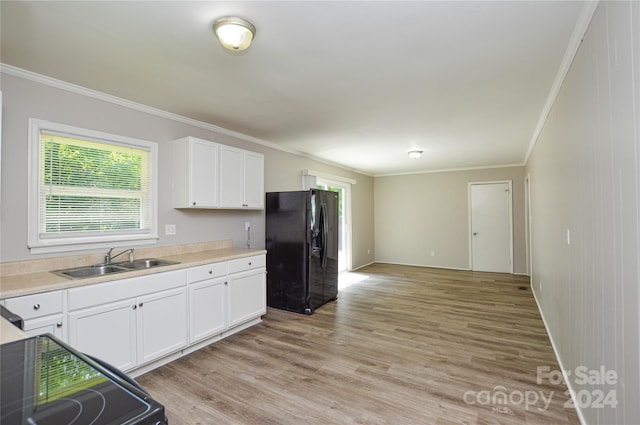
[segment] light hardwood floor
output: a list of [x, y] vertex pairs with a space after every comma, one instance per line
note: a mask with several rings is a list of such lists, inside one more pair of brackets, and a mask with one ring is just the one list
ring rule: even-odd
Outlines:
[[[559, 369], [526, 277], [509, 275], [378, 264], [373, 264], [349, 276], [363, 280], [340, 290], [338, 301], [323, 306], [310, 317], [269, 308], [263, 323], [182, 358], [138, 378], [139, 382], [166, 407], [170, 424], [579, 424], [575, 410], [563, 406], [568, 400], [565, 385], [552, 385], [546, 378], [538, 385], [537, 367]], [[542, 398], [550, 401], [547, 409]]]

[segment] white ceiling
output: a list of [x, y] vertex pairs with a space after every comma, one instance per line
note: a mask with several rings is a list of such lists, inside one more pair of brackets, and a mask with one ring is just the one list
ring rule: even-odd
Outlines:
[[[522, 164], [585, 2], [577, 1], [161, 1], [4, 2], [0, 3], [1, 25], [0, 62], [211, 124], [374, 175]], [[258, 28], [254, 43], [244, 55], [226, 54], [212, 34], [211, 25], [216, 18], [233, 14], [249, 20]], [[418, 160], [409, 159], [406, 152], [417, 147], [426, 153]]]

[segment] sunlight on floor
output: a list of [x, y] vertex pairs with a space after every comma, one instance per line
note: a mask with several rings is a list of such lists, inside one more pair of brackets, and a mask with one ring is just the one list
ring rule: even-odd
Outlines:
[[368, 278], [368, 276], [364, 274], [360, 273], [352, 272], [341, 272], [338, 277], [338, 290], [343, 289], [354, 284], [357, 284]]

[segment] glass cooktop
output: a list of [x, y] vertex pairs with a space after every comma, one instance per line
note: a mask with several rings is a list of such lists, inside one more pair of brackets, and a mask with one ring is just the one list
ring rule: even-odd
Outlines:
[[1, 372], [0, 393], [0, 424], [5, 425], [91, 425], [164, 423], [164, 409], [141, 390], [91, 359], [75, 351], [49, 334], [0, 345], [0, 368]]

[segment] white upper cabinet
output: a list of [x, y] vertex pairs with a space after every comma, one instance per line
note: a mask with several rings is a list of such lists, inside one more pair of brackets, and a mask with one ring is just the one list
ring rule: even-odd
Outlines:
[[243, 183], [244, 156], [242, 150], [227, 146], [221, 146], [220, 180], [221, 200], [220, 206], [224, 208], [244, 208], [243, 201], [244, 197], [243, 192]]
[[221, 146], [220, 159], [220, 208], [227, 208], [250, 209], [264, 209], [264, 157], [260, 154], [227, 146]]
[[187, 137], [173, 141], [173, 208], [219, 208], [219, 159], [220, 145], [212, 142], [191, 137]]
[[173, 208], [214, 208], [237, 209], [264, 209], [264, 158], [262, 154], [252, 152], [191, 137], [174, 140], [173, 153]]
[[243, 177], [244, 185], [244, 203], [247, 209], [264, 209], [264, 201], [265, 197], [264, 188], [264, 156], [255, 152], [244, 151], [244, 173]]

